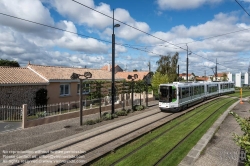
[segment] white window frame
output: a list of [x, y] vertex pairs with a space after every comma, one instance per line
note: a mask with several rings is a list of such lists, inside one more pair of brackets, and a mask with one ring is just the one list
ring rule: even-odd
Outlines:
[[[68, 83], [64, 83], [66, 84], [60, 84], [60, 96], [69, 96], [70, 94], [70, 84]], [[65, 93], [65, 87], [68, 86], [68, 94]], [[63, 86], [63, 92], [61, 95], [61, 86]]]
[[[90, 84], [87, 84], [83, 82], [82, 87], [83, 89], [82, 94], [89, 94], [90, 92]], [[78, 83], [77, 86], [77, 94], [81, 93], [80, 92], [80, 83]], [[85, 85], [89, 85], [88, 86], [88, 91], [85, 89], [87, 86]]]

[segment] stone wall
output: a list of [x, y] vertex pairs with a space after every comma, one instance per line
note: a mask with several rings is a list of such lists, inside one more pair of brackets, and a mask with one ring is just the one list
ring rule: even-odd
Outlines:
[[20, 106], [22, 106], [22, 104], [35, 105], [35, 99], [36, 91], [37, 91], [41, 88], [46, 88], [46, 85], [23, 85], [21, 86], [0, 86], [0, 105]]

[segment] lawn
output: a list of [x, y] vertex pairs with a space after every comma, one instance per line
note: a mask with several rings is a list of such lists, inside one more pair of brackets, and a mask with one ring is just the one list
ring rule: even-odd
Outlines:
[[[218, 108], [225, 103], [232, 99], [220, 99], [219, 102], [214, 101], [210, 103], [217, 103], [213, 107], [209, 107], [205, 112], [205, 105], [204, 105], [185, 115], [179, 118], [174, 120], [170, 123], [169, 123], [138, 139], [129, 144], [128, 144], [114, 152], [106, 156], [93, 164], [94, 165], [109, 165], [111, 164], [120, 158], [131, 152], [132, 150], [136, 149], [147, 142], [151, 140], [158, 135], [162, 133], [166, 130], [170, 131], [162, 135], [161, 137], [150, 142], [150, 144], [142, 148], [135, 153], [119, 163], [117, 165], [152, 165], [162, 156], [191, 131], [196, 127], [217, 108]], [[194, 137], [189, 137], [194, 139], [189, 141], [193, 142], [192, 145], [184, 145], [193, 147], [193, 144], [197, 142], [204, 133], [211, 125], [214, 121], [212, 119], [211, 123], [204, 125], [204, 129], [198, 129], [202, 131], [196, 131], [201, 134]], [[181, 156], [180, 154], [177, 155], [179, 159], [172, 159], [181, 162], [179, 161], [186, 155], [190, 148], [186, 147]], [[188, 117], [192, 117], [187, 120], [180, 124], [180, 122]], [[177, 127], [175, 124], [179, 124]], [[225, 111], [226, 109], [222, 110]], [[197, 113], [196, 115], [193, 114]], [[190, 116], [194, 115], [193, 117]], [[175, 128], [172, 127], [176, 126]]]

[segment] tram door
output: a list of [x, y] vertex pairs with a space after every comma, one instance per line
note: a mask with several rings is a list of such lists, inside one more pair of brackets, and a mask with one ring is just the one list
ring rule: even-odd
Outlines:
[[172, 102], [172, 94], [173, 96], [172, 90], [172, 86], [160, 86], [159, 95], [159, 101], [161, 102], [165, 102], [167, 103]]

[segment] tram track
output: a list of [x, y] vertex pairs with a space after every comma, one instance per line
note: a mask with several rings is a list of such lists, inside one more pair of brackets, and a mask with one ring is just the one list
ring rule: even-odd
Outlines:
[[[169, 131], [174, 129], [174, 128], [178, 126], [182, 123], [186, 121], [192, 117], [199, 113], [201, 113], [201, 111], [198, 111], [193, 114], [188, 116], [184, 119], [179, 122], [179, 123], [164, 131], [159, 134], [155, 137], [151, 139], [147, 142], [143, 144], [137, 148], [130, 152], [128, 154], [117, 160], [111, 164], [109, 165], [115, 165], [121, 161], [127, 158], [135, 153], [144, 147], [148, 145], [154, 141], [159, 138], [163, 135], [168, 133]], [[219, 102], [221, 101], [217, 101], [214, 103], [210, 104], [203, 109], [206, 109], [210, 107], [213, 106]], [[158, 127], [158, 128], [163, 126], [164, 125], [168, 124], [166, 123], [164, 124], [163, 125]]]
[[179, 146], [195, 131], [208, 120], [218, 111], [223, 107], [229, 103], [230, 103], [234, 100], [236, 99], [233, 99], [225, 103], [218, 108], [213, 112], [205, 119], [197, 126], [190, 132], [184, 137], [175, 145], [162, 157], [154, 164], [152, 165], [157, 166], [162, 162], [162, 161], [168, 157], [171, 152], [172, 152]]
[[[202, 104], [207, 103], [217, 99], [218, 98], [215, 98], [208, 100], [204, 102], [189, 108], [181, 112], [175, 113], [173, 118], [172, 116], [171, 119], [168, 120], [159, 125], [151, 130], [142, 134], [141, 135], [136, 137], [133, 139], [132, 139], [126, 143], [120, 146], [123, 146], [141, 137], [149, 132], [161, 127], [167, 123], [170, 122], [179, 117], [186, 114], [187, 113], [198, 107], [204, 105]], [[95, 161], [106, 155], [108, 152], [106, 153], [105, 154], [100, 156], [101, 157], [96, 158], [93, 160], [92, 160], [85, 165], [89, 165]], [[89, 156], [87, 155], [88, 158], [92, 156]], [[117, 162], [113, 163], [114, 164]], [[164, 119], [163, 117], [162, 119]]]

